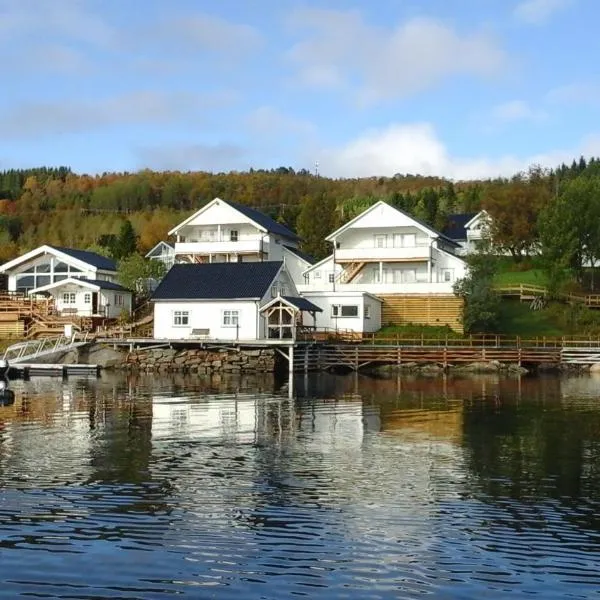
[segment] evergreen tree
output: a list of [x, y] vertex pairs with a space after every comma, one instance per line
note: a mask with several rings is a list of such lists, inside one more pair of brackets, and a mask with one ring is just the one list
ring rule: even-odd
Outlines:
[[324, 238], [336, 229], [336, 208], [335, 201], [324, 193], [322, 195], [305, 198], [297, 222], [297, 230], [299, 235], [302, 239], [302, 248], [304, 251], [318, 259], [323, 258], [329, 254], [331, 250], [330, 244]]
[[131, 221], [127, 219], [122, 224], [118, 235], [116, 238], [114, 245], [112, 249], [113, 257], [118, 260], [123, 259], [135, 253], [137, 245], [137, 237]]

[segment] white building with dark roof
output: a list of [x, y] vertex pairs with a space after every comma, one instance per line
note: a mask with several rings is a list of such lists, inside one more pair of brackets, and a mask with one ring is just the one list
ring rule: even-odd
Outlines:
[[174, 246], [175, 262], [204, 263], [237, 262], [282, 261], [284, 258], [284, 247], [298, 248], [299, 238], [295, 233], [270, 217], [251, 207], [238, 203], [216, 198], [210, 202], [170, 231], [168, 235], [176, 237]]
[[8, 291], [19, 295], [40, 296], [48, 296], [54, 301], [54, 309], [58, 314], [85, 317], [117, 318], [125, 312], [131, 314], [133, 293], [117, 283], [117, 267], [115, 261], [93, 252], [47, 245], [43, 245], [0, 266], [0, 273], [6, 274], [8, 279]]
[[305, 299], [298, 297], [296, 286], [285, 268], [283, 261], [267, 261], [242, 263], [175, 264], [156, 289], [151, 299], [154, 306], [154, 339], [201, 339], [231, 341], [253, 341], [261, 339], [294, 339], [299, 328], [316, 326], [316, 314], [322, 309]]

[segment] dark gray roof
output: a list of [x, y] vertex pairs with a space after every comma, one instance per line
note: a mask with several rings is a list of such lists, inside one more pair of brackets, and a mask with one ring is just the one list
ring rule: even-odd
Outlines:
[[466, 240], [467, 238], [465, 226], [477, 213], [472, 213], [452, 214], [447, 216], [446, 224], [443, 230], [444, 235], [454, 240]]
[[127, 292], [131, 291], [117, 283], [101, 280], [93, 280], [82, 278], [82, 281], [98, 286], [102, 289], [120, 291]]
[[296, 248], [286, 245], [284, 245], [285, 248], [309, 264], [312, 265], [316, 263], [316, 260], [311, 255], [307, 254]]
[[262, 298], [269, 289], [283, 264], [280, 260], [264, 262], [198, 264], [176, 264], [172, 267], [156, 289], [152, 297], [154, 301], [171, 300], [206, 300]]
[[282, 298], [297, 308], [302, 311], [323, 312], [322, 309], [305, 298], [297, 297], [283, 296]]
[[54, 249], [70, 256], [75, 259], [82, 261], [98, 269], [110, 271], [115, 271], [118, 269], [115, 261], [111, 259], [90, 251], [81, 250], [55, 246], [49, 246]]
[[246, 205], [227, 200], [221, 200], [225, 203], [234, 208], [256, 223], [262, 226], [269, 232], [295, 240], [299, 239], [296, 233], [295, 233], [285, 226], [279, 223], [270, 217], [255, 209]]

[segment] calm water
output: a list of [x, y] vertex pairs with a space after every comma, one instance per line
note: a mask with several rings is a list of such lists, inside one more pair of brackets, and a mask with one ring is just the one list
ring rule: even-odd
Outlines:
[[373, 380], [350, 377], [297, 380], [295, 400], [274, 392], [272, 380], [204, 381], [195, 378], [104, 378], [100, 380], [15, 382], [16, 404], [0, 409], [0, 596], [46, 598], [188, 598], [283, 599], [300, 597], [362, 599], [389, 598], [496, 598], [536, 596], [544, 599], [596, 597], [600, 589], [600, 379]]

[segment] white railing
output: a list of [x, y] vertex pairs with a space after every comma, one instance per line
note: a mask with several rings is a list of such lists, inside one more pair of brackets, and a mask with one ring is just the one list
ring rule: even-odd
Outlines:
[[17, 343], [8, 347], [4, 352], [3, 359], [9, 362], [9, 364], [14, 364], [24, 360], [31, 360], [42, 355], [52, 354], [68, 350], [88, 343], [88, 332], [81, 334], [76, 334], [70, 337], [61, 336], [54, 338], [45, 338]]
[[234, 253], [259, 253], [262, 249], [262, 243], [260, 239], [254, 240], [228, 241], [192, 241], [186, 238], [186, 242], [179, 242], [175, 243], [175, 254], [192, 254], [196, 253], [201, 254]]
[[411, 247], [386, 247], [382, 248], [370, 247], [342, 248], [336, 250], [336, 261], [353, 261], [353, 262], [382, 260], [391, 261], [397, 260], [400, 262], [410, 260], [419, 261], [428, 261], [431, 256], [431, 248], [428, 246], [413, 246]]

